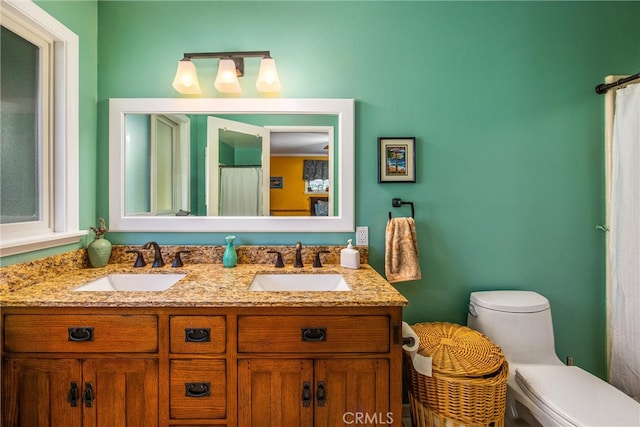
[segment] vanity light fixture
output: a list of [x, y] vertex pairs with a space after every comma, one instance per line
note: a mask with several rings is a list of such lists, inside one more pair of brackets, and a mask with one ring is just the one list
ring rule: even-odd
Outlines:
[[238, 78], [244, 76], [244, 58], [251, 57], [262, 57], [256, 87], [261, 92], [278, 92], [281, 88], [274, 59], [270, 55], [270, 51], [248, 51], [244, 52], [219, 52], [197, 53], [185, 53], [183, 57], [179, 62], [176, 74], [172, 86], [179, 92], [185, 94], [201, 94], [195, 65], [191, 59], [220, 59], [217, 76], [214, 83], [215, 88], [221, 93], [239, 93], [241, 90]]

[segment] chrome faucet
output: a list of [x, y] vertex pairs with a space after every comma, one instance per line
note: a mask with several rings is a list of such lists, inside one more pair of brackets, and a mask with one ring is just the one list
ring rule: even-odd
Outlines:
[[301, 242], [296, 242], [295, 247], [296, 252], [295, 255], [294, 268], [299, 268], [303, 267], [302, 256], [301, 252], [302, 248], [302, 246]]
[[143, 249], [150, 249], [152, 246], [155, 252], [154, 255], [154, 261], [152, 267], [163, 267], [165, 264], [162, 257], [161, 251], [159, 246], [156, 242], [152, 241], [148, 242], [143, 245]]

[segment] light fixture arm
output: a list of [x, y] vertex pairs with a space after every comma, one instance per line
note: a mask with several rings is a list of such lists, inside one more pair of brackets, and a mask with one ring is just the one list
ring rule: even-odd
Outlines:
[[225, 59], [231, 59], [235, 62], [237, 76], [241, 78], [244, 74], [244, 57], [254, 57], [271, 58], [270, 51], [237, 51], [235, 52], [215, 52], [193, 53], [184, 53], [182, 60], [201, 59], [208, 59], [212, 58]]

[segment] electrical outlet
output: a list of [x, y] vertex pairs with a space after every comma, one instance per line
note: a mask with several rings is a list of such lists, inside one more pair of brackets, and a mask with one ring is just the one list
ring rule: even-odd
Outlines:
[[356, 227], [356, 245], [367, 246], [368, 246], [369, 242], [368, 234], [368, 226], [358, 226], [360, 227]]

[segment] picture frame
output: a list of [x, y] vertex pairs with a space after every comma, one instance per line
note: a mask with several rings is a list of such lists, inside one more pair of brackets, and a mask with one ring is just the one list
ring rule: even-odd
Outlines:
[[283, 187], [283, 177], [270, 177], [270, 188], [275, 189], [282, 189]]
[[378, 183], [416, 183], [415, 151], [415, 137], [380, 137], [378, 140]]

